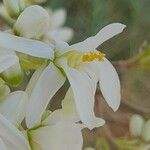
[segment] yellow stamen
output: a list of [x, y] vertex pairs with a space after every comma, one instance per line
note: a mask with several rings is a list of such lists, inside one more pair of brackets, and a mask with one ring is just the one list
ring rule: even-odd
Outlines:
[[82, 57], [82, 61], [85, 62], [90, 62], [96, 60], [100, 61], [104, 61], [105, 55], [104, 53], [98, 51], [96, 52], [91, 52], [87, 54], [84, 54]]

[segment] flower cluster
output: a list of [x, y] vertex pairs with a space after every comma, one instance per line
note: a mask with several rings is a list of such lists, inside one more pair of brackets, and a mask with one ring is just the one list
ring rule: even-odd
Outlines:
[[[66, 19], [66, 13], [64, 9], [60, 9], [53, 12], [52, 10], [47, 10], [35, 3], [44, 2], [41, 0], [4, 0], [4, 5], [1, 5], [2, 8], [0, 13], [11, 25], [10, 29], [0, 33], [0, 100], [0, 149], [3, 150], [60, 150], [81, 150], [83, 145], [82, 129], [87, 128], [91, 129], [105, 125], [104, 119], [96, 117], [94, 111], [94, 99], [97, 85], [99, 85], [103, 96], [110, 107], [115, 111], [117, 110], [120, 104], [120, 82], [116, 71], [110, 62], [106, 58], [104, 53], [97, 51], [99, 45], [116, 35], [122, 32], [125, 27], [125, 25], [118, 23], [113, 23], [103, 28], [94, 36], [90, 37], [83, 41], [72, 45], [66, 43], [73, 37], [73, 30], [68, 27], [63, 27]], [[61, 104], [62, 108], [51, 112], [47, 107], [52, 98], [56, 93], [64, 84], [67, 79], [70, 83], [70, 87], [65, 96]], [[25, 91], [11, 91], [9, 86], [13, 86], [18, 87], [28, 74], [32, 75]]]

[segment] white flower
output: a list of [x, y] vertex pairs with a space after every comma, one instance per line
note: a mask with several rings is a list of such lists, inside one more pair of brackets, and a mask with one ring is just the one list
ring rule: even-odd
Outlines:
[[71, 98], [69, 93], [68, 93], [63, 101], [62, 108], [62, 109], [54, 111], [54, 112], [49, 115], [47, 115], [39, 125], [34, 128], [25, 130], [19, 131], [18, 127], [20, 127], [20, 123], [21, 123], [24, 117], [26, 105], [28, 101], [27, 102], [27, 97], [26, 93], [21, 91], [17, 91], [10, 94], [5, 100], [1, 101], [0, 106], [0, 149], [3, 150], [30, 150], [30, 145], [33, 150], [47, 150], [51, 149], [56, 150], [61, 150], [63, 149], [68, 150], [72, 149], [73, 150], [82, 150], [83, 140], [81, 131], [83, 128], [82, 124], [76, 123], [78, 120], [79, 122], [78, 117], [76, 113], [75, 109], [71, 109], [68, 111], [69, 107], [73, 108], [74, 107], [75, 108], [74, 104]]
[[[66, 43], [58, 41], [56, 41], [55, 52], [55, 57], [50, 48], [46, 44], [32, 40], [22, 38], [11, 35], [0, 33], [0, 46], [2, 45], [6, 48], [10, 47], [14, 50], [35, 56], [52, 59], [50, 63], [40, 75], [40, 72], [36, 78], [37, 82], [32, 85], [33, 88], [30, 94], [30, 100], [26, 120], [28, 127], [33, 127], [40, 119], [50, 100], [53, 96], [64, 83], [65, 81], [65, 77], [67, 77], [71, 85], [74, 94], [77, 111], [79, 115], [81, 120], [87, 127], [91, 129], [99, 126], [104, 124], [104, 120], [102, 123], [100, 119], [95, 117], [94, 110], [94, 97], [98, 81], [99, 81], [101, 90], [104, 97], [110, 107], [115, 111], [117, 110], [120, 104], [120, 84], [118, 76], [114, 68], [108, 60], [104, 56], [102, 52], [96, 52], [96, 48], [105, 41], [122, 32], [125, 27], [126, 26], [118, 23], [114, 23], [105, 27], [99, 32], [94, 36], [89, 38], [82, 42], [70, 46]], [[6, 41], [10, 41], [9, 46]]]
[[6, 97], [6, 99], [0, 101], [0, 149], [3, 150], [30, 150], [30, 147], [28, 142], [22, 133], [17, 129], [24, 118], [26, 109], [26, 105], [28, 101], [27, 95], [25, 92], [21, 91], [17, 91], [12, 93]]
[[49, 40], [55, 39], [59, 39], [63, 41], [69, 42], [72, 38], [74, 34], [74, 33], [73, 29], [72, 29], [68, 27], [63, 27], [64, 23], [65, 25], [67, 14], [65, 9], [60, 9], [53, 11], [49, 9], [48, 12], [49, 12], [50, 20], [49, 32], [46, 34], [47, 38], [51, 39]]
[[79, 119], [76, 113], [75, 109], [69, 109], [71, 106], [71, 108], [75, 108], [74, 102], [71, 98], [73, 97], [71, 96], [70, 98], [70, 89], [69, 91], [65, 97], [62, 104], [62, 109], [57, 110], [50, 114], [47, 118], [43, 120], [39, 127], [36, 127], [27, 131], [28, 135], [30, 138], [30, 140], [31, 146], [33, 150], [37, 148], [37, 146], [39, 150], [47, 150], [51, 149], [56, 150], [80, 150], [82, 149], [83, 141], [82, 135], [81, 131], [83, 127], [82, 124], [76, 123], [75, 122], [79, 121]]

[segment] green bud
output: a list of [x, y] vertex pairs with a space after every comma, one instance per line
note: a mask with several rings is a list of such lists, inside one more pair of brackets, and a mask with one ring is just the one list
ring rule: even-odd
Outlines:
[[4, 79], [3, 81], [0, 77], [0, 100], [4, 99], [10, 92], [10, 90], [8, 86], [6, 85], [5, 84]]
[[22, 68], [21, 69], [20, 64], [17, 64], [13, 66], [8, 69], [2, 73], [2, 76], [5, 81], [14, 86], [16, 86], [20, 84], [22, 82], [24, 75]]
[[13, 18], [17, 18], [24, 9], [25, 9], [26, 5], [25, 0], [3, 0], [4, 5], [9, 15]]
[[134, 136], [140, 136], [141, 134], [144, 123], [145, 122], [143, 117], [137, 114], [133, 115], [130, 119], [129, 125], [130, 133]]
[[46, 64], [47, 60], [40, 58], [30, 56], [25, 54], [19, 53], [17, 53], [18, 58], [19, 56], [20, 63], [23, 69], [27, 71], [30, 70], [35, 70], [39, 68], [45, 64]]
[[150, 142], [150, 120], [148, 120], [144, 125], [142, 132], [142, 137], [144, 141], [149, 142]]

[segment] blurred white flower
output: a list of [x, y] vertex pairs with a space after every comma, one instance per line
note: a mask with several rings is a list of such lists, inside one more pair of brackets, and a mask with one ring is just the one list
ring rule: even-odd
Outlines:
[[135, 114], [130, 118], [129, 127], [130, 131], [133, 136], [140, 136], [142, 132], [142, 129], [144, 125], [145, 121], [143, 117], [137, 114]]
[[26, 2], [25, 1], [27, 0], [3, 0], [4, 5], [9, 15], [13, 18], [14, 18], [18, 17], [21, 12], [23, 11], [26, 6]]
[[30, 147], [28, 142], [22, 133], [17, 129], [20, 125], [25, 115], [26, 107], [28, 100], [27, 94], [25, 92], [21, 91], [17, 91], [10, 94], [4, 99], [0, 101], [0, 149], [3, 150], [30, 150]]
[[142, 137], [144, 141], [149, 142], [150, 142], [150, 120], [149, 120], [144, 124], [142, 132]]
[[[36, 79], [38, 79], [30, 95], [30, 101], [28, 109], [28, 113], [26, 117], [28, 127], [32, 128], [34, 124], [39, 121], [50, 100], [58, 90], [64, 83], [67, 77], [71, 85], [73, 92], [78, 113], [82, 122], [90, 129], [100, 126], [104, 124], [104, 120], [95, 117], [94, 110], [94, 97], [96, 89], [97, 83], [99, 82], [102, 93], [109, 106], [115, 111], [117, 110], [120, 104], [120, 84], [118, 76], [116, 71], [109, 61], [105, 58], [103, 53], [96, 51], [96, 48], [105, 41], [122, 32], [125, 27], [125, 25], [117, 23], [113, 23], [105, 27], [94, 36], [89, 38], [82, 42], [69, 46], [67, 43], [57, 40], [55, 44], [55, 57], [54, 52], [47, 44], [41, 42], [23, 38], [11, 35], [4, 33], [0, 33], [0, 46], [7, 48], [11, 48], [13, 50], [25, 53], [34, 56], [51, 59], [50, 63]], [[9, 43], [5, 41], [9, 41]]]
[[72, 29], [68, 27], [63, 27], [64, 23], [65, 24], [67, 16], [67, 13], [65, 9], [58, 9], [53, 11], [50, 9], [48, 9], [49, 14], [50, 18], [50, 22], [49, 31], [46, 35], [47, 38], [51, 40], [54, 39], [59, 39], [66, 42], [69, 42], [72, 38], [74, 34], [74, 33], [73, 29]]

